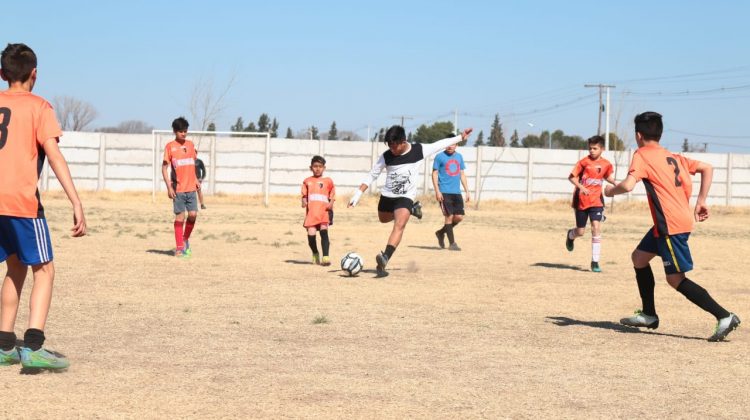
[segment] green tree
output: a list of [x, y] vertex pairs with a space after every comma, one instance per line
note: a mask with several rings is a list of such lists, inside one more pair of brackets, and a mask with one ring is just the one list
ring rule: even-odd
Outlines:
[[215, 123], [212, 122], [208, 125], [207, 130], [208, 131], [214, 132], [216, 131], [216, 127]]
[[320, 140], [318, 128], [314, 126], [311, 126], [310, 128], [311, 136], [313, 140]]
[[235, 124], [230, 127], [230, 131], [236, 132], [240, 132], [245, 131], [244, 128], [244, 122], [242, 118], [243, 117], [238, 117]]
[[262, 113], [259, 118], [258, 120], [258, 124], [257, 131], [262, 132], [270, 132], [271, 125], [270, 124], [270, 120], [269, 116], [265, 113]]
[[520, 147], [519, 140], [519, 138], [517, 130], [514, 129], [512, 136], [511, 134], [510, 143], [510, 147], [514, 147], [515, 148]]
[[609, 150], [620, 151], [624, 151], [625, 149], [625, 145], [622, 139], [621, 139], [614, 133], [610, 133], [609, 136]]
[[477, 136], [477, 139], [475, 140], [474, 147], [484, 146], [485, 144], [484, 139], [484, 135], [483, 130], [480, 130], [480, 131]]
[[496, 114], [493, 122], [491, 127], [491, 131], [488, 140], [488, 146], [503, 147], [507, 144], [506, 143], [503, 132], [502, 125], [500, 121], [499, 114]]
[[544, 143], [541, 137], [533, 134], [529, 134], [524, 137], [521, 141], [522, 146], [526, 148], [539, 148], [543, 147]]
[[258, 132], [258, 130], [253, 122], [250, 122], [245, 128], [244, 132]]
[[414, 142], [421, 143], [432, 143], [450, 136], [453, 136], [455, 131], [453, 123], [449, 121], [437, 122], [428, 127], [423, 124], [418, 128], [412, 138]]
[[270, 135], [272, 138], [276, 138], [278, 137], [278, 133], [279, 123], [278, 123], [276, 118], [274, 116], [271, 126]]
[[291, 127], [288, 127], [287, 130], [285, 138], [288, 139], [292, 139], [294, 138], [293, 133]]
[[328, 140], [338, 140], [338, 134], [335, 121], [333, 121], [329, 130], [328, 135]]

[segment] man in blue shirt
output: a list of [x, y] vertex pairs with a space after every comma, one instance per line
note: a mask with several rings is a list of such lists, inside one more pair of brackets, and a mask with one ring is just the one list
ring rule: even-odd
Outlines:
[[458, 223], [462, 221], [465, 213], [464, 208], [464, 200], [461, 194], [461, 184], [466, 194], [466, 202], [470, 202], [470, 196], [464, 171], [465, 167], [462, 155], [456, 151], [456, 144], [446, 148], [444, 152], [440, 153], [435, 157], [433, 165], [432, 180], [437, 200], [445, 218], [443, 227], [435, 232], [440, 247], [445, 249], [445, 237], [447, 236], [450, 250], [459, 251], [461, 250], [455, 241], [453, 229]]

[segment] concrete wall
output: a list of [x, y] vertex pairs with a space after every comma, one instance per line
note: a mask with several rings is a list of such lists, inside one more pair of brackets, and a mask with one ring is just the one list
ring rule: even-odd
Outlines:
[[[270, 153], [266, 155], [266, 137], [194, 137], [200, 158], [204, 161], [208, 174], [203, 190], [208, 194], [216, 193], [263, 194], [266, 176], [269, 194], [298, 194], [303, 179], [310, 175], [310, 158], [317, 153], [327, 158], [327, 175], [333, 178], [340, 196], [347, 196], [359, 185], [377, 158], [387, 148], [381, 143], [276, 139], [269, 139]], [[475, 200], [496, 199], [522, 201], [569, 199], [573, 188], [566, 178], [577, 161], [587, 155], [587, 151], [482, 147], [460, 147], [467, 166], [466, 175]], [[172, 135], [142, 135], [66, 132], [59, 145], [68, 162], [76, 185], [80, 190], [143, 191], [164, 192], [165, 188], [160, 171], [164, 146], [172, 139]], [[709, 199], [709, 204], [730, 205], [750, 205], [750, 155], [735, 154], [687, 153], [688, 157], [708, 162], [714, 166], [714, 177]], [[604, 153], [615, 166], [616, 180], [624, 179], [633, 151]], [[432, 157], [420, 167], [420, 192], [432, 193], [431, 173]], [[57, 190], [62, 188], [47, 166], [40, 181], [41, 190]], [[640, 183], [632, 193], [617, 200], [645, 200], [645, 191]], [[377, 191], [386, 178], [382, 174], [371, 190]], [[694, 177], [694, 195], [699, 190], [698, 178]]]

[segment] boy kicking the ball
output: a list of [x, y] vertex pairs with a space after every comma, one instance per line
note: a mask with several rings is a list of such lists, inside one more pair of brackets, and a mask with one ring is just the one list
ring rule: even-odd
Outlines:
[[[643, 181], [646, 191], [654, 225], [646, 234], [631, 255], [643, 308], [636, 311], [634, 315], [620, 320], [623, 325], [656, 329], [659, 325], [659, 319], [655, 309], [654, 297], [655, 281], [649, 262], [658, 255], [662, 258], [667, 281], [670, 285], [697, 306], [713, 315], [717, 321], [716, 329], [708, 341], [721, 341], [740, 324], [740, 319], [734, 314], [729, 312], [716, 302], [705, 289], [686, 277], [685, 273], [692, 270], [693, 264], [688, 242], [694, 221], [702, 222], [708, 219], [709, 211], [706, 201], [712, 180], [713, 169], [710, 164], [673, 154], [659, 144], [663, 129], [662, 116], [655, 112], [645, 112], [635, 117], [635, 128], [638, 150], [634, 153], [627, 178], [616, 186], [606, 186], [605, 195], [609, 197], [631, 191], [638, 181]], [[701, 173], [700, 188], [694, 211], [691, 213], [689, 201], [692, 191], [691, 175]]]
[[[175, 215], [174, 226], [175, 242], [176, 240], [175, 256], [187, 258], [193, 254], [188, 241], [195, 225], [198, 209], [197, 191], [199, 182], [196, 176], [195, 162], [197, 155], [194, 143], [186, 139], [189, 123], [185, 118], [179, 117], [173, 121], [172, 126], [176, 138], [165, 146], [162, 171], [164, 181], [167, 187], [169, 198], [173, 200], [173, 210]], [[175, 186], [173, 187], [168, 170], [170, 164], [175, 174]], [[185, 212], [187, 212], [187, 220], [185, 220]]]
[[386, 180], [381, 192], [378, 208], [378, 216], [381, 223], [393, 222], [393, 227], [384, 251], [380, 252], [376, 257], [376, 270], [379, 277], [389, 275], [385, 269], [402, 238], [405, 227], [411, 215], [421, 219], [422, 215], [420, 202], [413, 202], [416, 197], [420, 162], [451, 145], [456, 144], [468, 138], [473, 129], [469, 128], [459, 135], [429, 144], [408, 144], [404, 127], [395, 125], [387, 130], [384, 140], [388, 147], [387, 151], [382, 154], [349, 202], [348, 207], [356, 206], [362, 194], [379, 176], [382, 171], [386, 170]]
[[[306, 215], [303, 224], [307, 231], [308, 244], [312, 252], [312, 263], [326, 266], [330, 266], [328, 227], [332, 224], [333, 206], [335, 199], [335, 188], [332, 179], [323, 176], [326, 166], [326, 160], [321, 156], [316, 155], [311, 160], [310, 170], [314, 174], [303, 181], [301, 192], [301, 199], [302, 207], [306, 209]], [[322, 260], [317, 247], [317, 231], [321, 236]]]

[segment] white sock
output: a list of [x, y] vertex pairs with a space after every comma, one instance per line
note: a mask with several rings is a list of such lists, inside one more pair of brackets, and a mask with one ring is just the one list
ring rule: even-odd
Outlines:
[[592, 261], [595, 262], [599, 262], [600, 258], [601, 248], [601, 236], [595, 236], [597, 237], [592, 237]]

